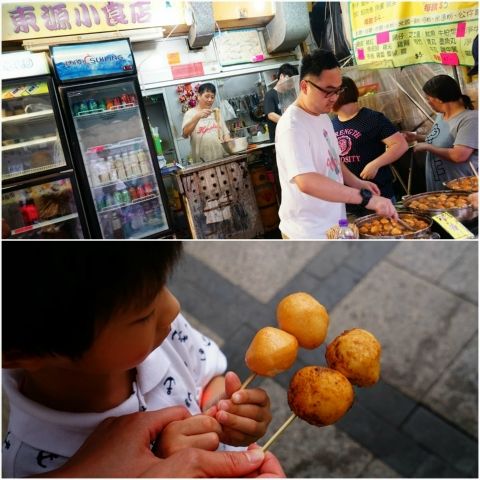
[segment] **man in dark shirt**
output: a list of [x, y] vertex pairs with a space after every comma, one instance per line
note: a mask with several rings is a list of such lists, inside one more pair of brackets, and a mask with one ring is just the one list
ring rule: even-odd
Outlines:
[[275, 142], [275, 134], [276, 126], [281, 116], [281, 111], [279, 107], [278, 86], [284, 80], [292, 76], [298, 75], [298, 68], [292, 65], [287, 63], [280, 66], [277, 76], [278, 80], [274, 88], [267, 92], [264, 99], [264, 111], [267, 117], [267, 122], [269, 131], [270, 141]]

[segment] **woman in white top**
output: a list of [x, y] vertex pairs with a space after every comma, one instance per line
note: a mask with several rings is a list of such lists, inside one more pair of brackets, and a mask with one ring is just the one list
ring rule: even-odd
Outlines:
[[205, 83], [200, 86], [198, 92], [198, 103], [196, 107], [189, 110], [185, 113], [182, 126], [182, 133], [184, 138], [190, 137], [192, 151], [192, 155], [194, 162], [215, 160], [223, 157], [224, 151], [221, 143], [230, 139], [229, 131], [225, 123], [218, 113], [215, 115], [215, 109], [212, 109], [216, 94], [216, 90], [214, 85], [210, 83]]

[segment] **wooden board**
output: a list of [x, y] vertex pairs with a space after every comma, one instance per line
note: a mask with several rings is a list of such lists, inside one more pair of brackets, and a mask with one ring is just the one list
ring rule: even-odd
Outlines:
[[204, 168], [190, 173], [179, 172], [178, 177], [182, 187], [184, 201], [193, 238], [206, 239], [247, 239], [257, 237], [264, 233], [250, 177], [245, 159], [237, 159], [225, 164], [212, 166], [206, 164]]

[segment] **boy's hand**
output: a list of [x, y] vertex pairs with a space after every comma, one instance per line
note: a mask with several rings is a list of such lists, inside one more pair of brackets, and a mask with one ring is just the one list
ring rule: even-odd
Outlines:
[[246, 446], [256, 441], [264, 435], [271, 420], [270, 405], [270, 401], [266, 392], [262, 389], [244, 389], [240, 390], [241, 382], [238, 376], [232, 372], [228, 372], [225, 377], [225, 390], [227, 398], [219, 401], [217, 405], [218, 410], [215, 417], [222, 426], [222, 432], [220, 437], [220, 441], [227, 444], [235, 446]]
[[188, 448], [197, 448], [205, 450], [214, 451], [219, 447], [219, 438], [222, 432], [221, 426], [213, 416], [209, 416], [208, 413], [215, 413], [216, 410], [214, 406], [206, 415], [197, 415], [191, 416], [183, 420], [173, 421], [164, 428], [159, 438], [155, 453], [159, 457], [166, 458], [181, 450]]

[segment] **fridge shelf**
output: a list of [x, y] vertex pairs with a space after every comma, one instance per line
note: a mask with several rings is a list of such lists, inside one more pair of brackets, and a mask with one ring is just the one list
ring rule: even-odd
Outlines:
[[56, 141], [57, 140], [57, 136], [51, 136], [49, 137], [44, 137], [40, 139], [37, 139], [19, 143], [14, 144], [5, 146], [2, 146], [2, 151], [8, 151], [31, 146], [38, 145], [45, 143], [51, 143]]
[[51, 108], [50, 110], [45, 110], [37, 112], [21, 114], [7, 117], [2, 117], [2, 123], [4, 124], [11, 123], [15, 123], [23, 121], [27, 121], [31, 120], [38, 119], [45, 117], [52, 116], [54, 112]]
[[134, 176], [128, 177], [124, 179], [118, 179], [114, 181], [109, 182], [98, 185], [91, 187], [94, 189], [105, 188], [103, 187], [113, 186], [119, 183], [120, 182], [126, 182], [139, 179], [150, 177], [154, 174], [153, 173], [150, 173], [141, 175], [137, 176]]
[[38, 167], [27, 169], [20, 172], [13, 172], [2, 175], [2, 180], [6, 180], [23, 176], [36, 173], [47, 171], [60, 166], [64, 166], [67, 164], [64, 162], [60, 163], [54, 163]]
[[131, 139], [125, 140], [114, 144], [110, 144], [100, 145], [88, 148], [86, 152], [88, 154], [96, 153], [107, 150], [113, 150], [118, 148], [122, 148], [140, 143], [144, 141], [144, 137], [136, 137]]
[[102, 214], [117, 210], [128, 206], [135, 205], [157, 198], [160, 196], [156, 194], [152, 194], [138, 199], [136, 199], [129, 203], [123, 203], [108, 207], [98, 211], [98, 213]]
[[74, 119], [79, 119], [88, 118], [93, 116], [104, 115], [108, 116], [115, 113], [129, 111], [133, 110], [138, 109], [138, 105], [134, 104], [126, 104], [126, 105], [115, 107], [108, 109], [96, 109], [92, 111], [84, 112], [80, 112], [73, 116]]
[[75, 213], [56, 218], [55, 219], [42, 222], [22, 227], [12, 230], [11, 233], [12, 236], [18, 235], [30, 231], [37, 230], [44, 227], [52, 225], [70, 220], [78, 217], [78, 213]]

